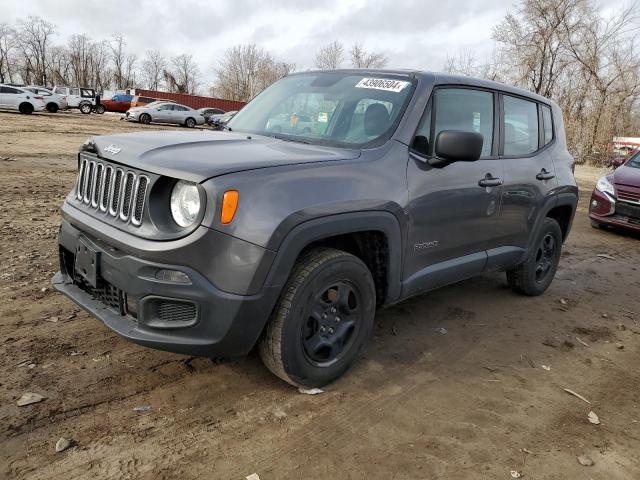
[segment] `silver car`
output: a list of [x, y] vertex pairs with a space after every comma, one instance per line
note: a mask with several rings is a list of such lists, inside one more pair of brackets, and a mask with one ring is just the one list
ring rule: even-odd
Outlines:
[[145, 106], [132, 108], [127, 111], [124, 118], [128, 121], [133, 121], [148, 124], [152, 122], [157, 123], [166, 123], [182, 125], [192, 128], [205, 123], [204, 117], [197, 111], [189, 107], [171, 102], [155, 102]]
[[46, 110], [51, 113], [55, 113], [59, 110], [64, 110], [68, 109], [68, 103], [65, 96], [55, 93], [48, 89], [43, 87], [37, 86], [30, 86], [26, 87], [23, 87], [24, 90], [28, 90], [34, 93], [43, 97], [43, 101], [45, 102]]

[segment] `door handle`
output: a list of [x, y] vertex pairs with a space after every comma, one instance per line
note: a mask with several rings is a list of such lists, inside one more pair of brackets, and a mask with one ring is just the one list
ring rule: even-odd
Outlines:
[[547, 172], [545, 168], [542, 168], [541, 172], [536, 175], [537, 180], [549, 180], [555, 178], [555, 176], [553, 173]]
[[478, 185], [481, 187], [495, 187], [499, 186], [503, 184], [503, 180], [499, 178], [495, 178], [489, 173], [488, 172], [484, 178], [478, 181]]

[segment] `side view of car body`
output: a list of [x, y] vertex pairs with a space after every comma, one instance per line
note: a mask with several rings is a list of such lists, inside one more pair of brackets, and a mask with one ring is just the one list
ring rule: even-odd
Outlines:
[[589, 216], [595, 229], [605, 226], [611, 226], [640, 231], [640, 150], [626, 159], [616, 159], [612, 160], [613, 171], [599, 179], [592, 193], [589, 209]]
[[45, 104], [43, 96], [22, 88], [0, 84], [0, 109], [18, 111], [24, 114], [29, 114], [45, 110]]
[[105, 99], [101, 100], [101, 104], [105, 107], [106, 111], [124, 113], [131, 108], [131, 102], [134, 96], [121, 94], [116, 94], [110, 99]]
[[215, 130], [222, 130], [232, 118], [236, 115], [237, 111], [231, 111], [221, 114], [216, 114], [212, 115], [207, 119], [207, 123]]
[[213, 115], [220, 115], [225, 114], [225, 111], [221, 109], [217, 108], [209, 107], [206, 107], [198, 109], [198, 112], [204, 117], [206, 122]]
[[96, 93], [94, 89], [82, 87], [54, 86], [53, 91], [55, 93], [65, 97], [69, 108], [79, 109], [84, 114], [90, 114], [95, 105], [95, 101]]
[[[484, 80], [416, 71], [363, 69], [294, 73], [274, 83], [241, 109], [222, 132], [144, 132], [91, 138], [80, 148], [78, 181], [61, 208], [62, 222], [59, 235], [60, 269], [52, 281], [55, 287], [125, 338], [147, 346], [192, 355], [226, 358], [245, 355], [256, 346], [264, 363], [277, 376], [294, 385], [319, 387], [341, 376], [359, 356], [373, 332], [376, 309], [487, 272], [505, 272], [508, 285], [522, 295], [542, 295], [552, 283], [577, 208], [578, 190], [573, 173], [574, 160], [567, 149], [561, 108], [552, 100], [511, 86]], [[274, 133], [266, 127], [283, 119], [306, 115], [324, 125], [309, 132]]]
[[24, 88], [25, 90], [29, 90], [37, 95], [42, 96], [45, 104], [46, 110], [51, 113], [55, 113], [61, 110], [65, 110], [69, 107], [66, 99], [63, 95], [57, 94], [46, 88], [38, 86], [29, 86]]
[[165, 123], [183, 125], [192, 128], [205, 122], [204, 118], [198, 111], [186, 106], [171, 102], [153, 102], [153, 103], [143, 107], [130, 108], [126, 113], [124, 118], [128, 121], [133, 121], [146, 124], [153, 123]]
[[132, 98], [132, 99], [130, 103], [130, 108], [133, 108], [145, 106], [153, 102], [159, 101], [160, 100], [152, 97], [137, 95]]

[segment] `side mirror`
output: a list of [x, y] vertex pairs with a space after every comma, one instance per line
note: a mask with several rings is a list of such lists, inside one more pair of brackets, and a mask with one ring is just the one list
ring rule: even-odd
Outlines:
[[613, 158], [610, 163], [611, 166], [615, 169], [623, 165], [624, 164], [626, 159], [625, 158], [617, 157], [618, 158]]
[[480, 133], [464, 131], [450, 130], [444, 130], [439, 133], [436, 139], [435, 146], [435, 152], [436, 158], [429, 162], [433, 166], [444, 166], [448, 164], [460, 161], [465, 161], [469, 162], [478, 160], [481, 156], [483, 144], [483, 137]]

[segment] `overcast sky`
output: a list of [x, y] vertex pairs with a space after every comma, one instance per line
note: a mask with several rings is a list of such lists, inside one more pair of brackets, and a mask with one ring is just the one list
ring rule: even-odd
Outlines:
[[[57, 43], [63, 43], [70, 34], [84, 33], [95, 39], [108, 39], [113, 32], [122, 32], [127, 37], [127, 49], [141, 56], [148, 49], [159, 49], [168, 57], [185, 52], [193, 55], [200, 67], [202, 83], [211, 83], [217, 66], [227, 48], [236, 44], [253, 42], [267, 49], [279, 60], [295, 63], [298, 70], [313, 68], [315, 52], [322, 46], [334, 40], [342, 41], [346, 47], [359, 40], [367, 49], [381, 51], [389, 58], [388, 67], [442, 70], [448, 53], [454, 55], [463, 48], [472, 52], [482, 61], [489, 58], [492, 50], [491, 30], [516, 3], [512, 0], [282, 0], [139, 0], [2, 0], [0, 22], [14, 23], [18, 19], [35, 13], [58, 26]], [[608, 9], [617, 8], [630, 2], [623, 0], [597, 0]]]

